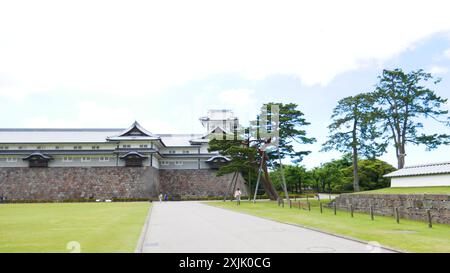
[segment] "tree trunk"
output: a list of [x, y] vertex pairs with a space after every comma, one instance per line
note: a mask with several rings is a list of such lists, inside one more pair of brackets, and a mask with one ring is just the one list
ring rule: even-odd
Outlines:
[[359, 177], [358, 158], [357, 149], [356, 147], [353, 147], [353, 174], [354, 178], [353, 185], [355, 193], [360, 191], [359, 180], [360, 180]]
[[398, 170], [399, 169], [403, 169], [405, 165], [405, 158], [406, 154], [405, 153], [405, 149], [404, 144], [400, 144], [397, 150]]
[[353, 162], [353, 173], [354, 179], [353, 184], [354, 192], [358, 192], [360, 191], [359, 180], [358, 159], [358, 150], [357, 145], [358, 141], [357, 136], [357, 129], [358, 123], [356, 118], [354, 121], [352, 135], [352, 142]]
[[266, 161], [266, 157], [262, 158], [263, 162], [263, 168], [264, 176], [262, 180], [262, 184], [265, 190], [268, 195], [270, 200], [274, 201], [278, 200], [279, 197], [278, 194], [270, 180], [269, 174]]

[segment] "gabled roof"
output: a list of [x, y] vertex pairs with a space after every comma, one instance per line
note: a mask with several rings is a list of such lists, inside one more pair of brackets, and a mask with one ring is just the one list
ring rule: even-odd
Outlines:
[[217, 160], [225, 160], [223, 161], [229, 162], [230, 160], [229, 158], [224, 156], [218, 155], [216, 156], [214, 156], [210, 158], [207, 160], [205, 161], [208, 162], [213, 162]]
[[446, 174], [450, 174], [450, 162], [444, 162], [440, 163], [434, 163], [411, 166], [408, 166], [402, 169], [395, 171], [384, 176], [385, 177], [399, 177], [416, 176], [427, 175]]
[[28, 156], [23, 158], [23, 160], [29, 160], [33, 157], [37, 157], [36, 156], [46, 160], [50, 160], [54, 159], [50, 156], [37, 152], [36, 152], [34, 153], [33, 153], [29, 155]]
[[146, 156], [134, 151], [130, 151], [132, 152], [129, 152], [124, 155], [120, 156], [121, 159], [124, 158], [131, 156], [136, 156], [142, 158], [147, 158], [147, 156]]
[[155, 135], [154, 135], [141, 126], [136, 120], [129, 128], [121, 132], [117, 135], [115, 136], [107, 137], [107, 140], [147, 140], [158, 139], [160, 138]]

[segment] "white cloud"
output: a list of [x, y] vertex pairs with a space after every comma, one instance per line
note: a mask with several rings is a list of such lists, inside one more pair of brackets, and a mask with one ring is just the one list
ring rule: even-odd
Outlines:
[[254, 91], [255, 90], [242, 88], [243, 89], [232, 89], [219, 92], [218, 97], [220, 101], [228, 105], [235, 107], [240, 107], [238, 108], [253, 106], [256, 102]]
[[355, 69], [370, 61], [379, 62], [390, 58], [411, 47], [414, 43], [435, 33], [450, 30], [450, 20], [448, 16], [449, 1], [407, 1], [374, 1], [370, 2], [353, 0], [331, 1], [243, 1], [233, 0], [220, 2], [204, 0], [182, 1], [109, 1], [4, 1], [0, 3], [0, 77], [14, 80], [15, 84], [7, 88], [0, 86], [0, 95], [20, 98], [35, 93], [64, 89], [87, 93], [97, 92], [113, 96], [118, 94], [139, 95], [154, 94], [170, 86], [220, 73], [238, 73], [252, 79], [259, 79], [268, 75], [278, 73], [297, 75], [306, 85], [326, 84], [340, 73]]
[[219, 100], [218, 108], [231, 108], [240, 119], [242, 125], [247, 124], [251, 120], [253, 120], [258, 112], [258, 101], [254, 90], [245, 88], [234, 89], [226, 90], [219, 92], [217, 96]]
[[37, 116], [28, 119], [24, 121], [23, 126], [33, 128], [81, 128], [98, 127], [100, 123], [102, 128], [117, 128], [117, 126], [125, 127], [131, 124], [135, 120], [135, 116], [130, 109], [126, 108], [111, 107], [99, 104], [95, 102], [86, 101], [80, 103], [75, 111], [76, 115], [72, 117], [60, 118], [59, 117]]
[[444, 51], [443, 56], [446, 58], [450, 59], [450, 49], [446, 49], [448, 50]]
[[440, 75], [445, 74], [449, 71], [447, 67], [439, 66], [432, 66], [429, 70], [429, 71], [431, 74], [435, 74]]

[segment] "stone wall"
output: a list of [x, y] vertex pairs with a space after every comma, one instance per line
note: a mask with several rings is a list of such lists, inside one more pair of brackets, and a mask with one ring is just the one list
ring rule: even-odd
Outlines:
[[[215, 170], [205, 169], [199, 170], [160, 170], [161, 191], [170, 195], [179, 195], [182, 197], [193, 197], [198, 196], [202, 197], [211, 196], [222, 196], [229, 190], [231, 181], [233, 177], [233, 173], [218, 177], [217, 178]], [[243, 194], [246, 195], [247, 193], [246, 187], [244, 183], [244, 180], [240, 174], [238, 178], [237, 188], [240, 188]], [[230, 191], [231, 194], [232, 189]]]
[[[215, 170], [204, 169], [200, 170], [158, 170], [152, 167], [129, 168], [125, 167], [64, 167], [42, 168], [15, 167], [13, 168], [0, 168], [0, 196], [6, 197], [8, 201], [56, 201], [90, 199], [143, 199], [156, 198], [160, 192], [167, 193], [171, 196], [190, 197], [199, 197], [222, 196], [228, 191], [231, 195], [230, 183], [234, 174], [217, 177]], [[243, 177], [239, 175], [237, 186], [246, 196], [247, 192]]]
[[9, 200], [49, 200], [56, 201], [86, 199], [139, 198], [147, 198], [156, 197], [159, 190], [159, 175], [157, 169], [150, 167], [131, 168], [121, 167], [66, 167], [44, 168], [22, 168], [0, 168], [0, 196], [4, 196]]
[[394, 210], [397, 206], [401, 218], [404, 218], [416, 220], [428, 221], [427, 214], [427, 210], [430, 210], [432, 216], [433, 222], [450, 224], [450, 195], [406, 195], [384, 194], [342, 194], [335, 199], [336, 205], [338, 209], [349, 210], [352, 203], [355, 211], [364, 212], [368, 213], [372, 205], [375, 213], [373, 214], [387, 216], [394, 216]]

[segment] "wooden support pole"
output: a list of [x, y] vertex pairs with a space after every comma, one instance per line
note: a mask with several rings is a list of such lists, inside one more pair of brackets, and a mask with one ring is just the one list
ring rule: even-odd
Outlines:
[[374, 220], [374, 211], [372, 206], [370, 206], [370, 212], [371, 220]]
[[311, 211], [311, 205], [309, 201], [307, 202], [308, 206], [308, 211]]
[[351, 217], [353, 218], [354, 216], [354, 208], [352, 204], [350, 206]]
[[320, 212], [322, 215], [323, 211], [323, 205], [320, 201], [319, 204], [320, 208]]
[[400, 223], [399, 210], [396, 206], [395, 210], [396, 222], [399, 224]]
[[431, 211], [429, 209], [427, 210], [428, 224], [429, 228], [432, 228], [433, 224], [432, 225], [432, 220]]
[[337, 215], [337, 211], [336, 202], [333, 202], [334, 215]]
[[264, 159], [265, 154], [263, 151], [262, 157], [258, 171], [258, 176], [254, 193], [253, 203], [256, 203], [257, 194], [261, 178], [261, 177], [263, 170], [262, 171]]

